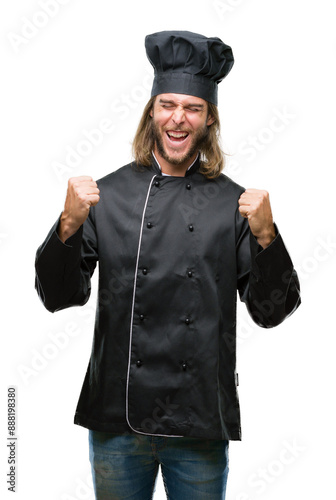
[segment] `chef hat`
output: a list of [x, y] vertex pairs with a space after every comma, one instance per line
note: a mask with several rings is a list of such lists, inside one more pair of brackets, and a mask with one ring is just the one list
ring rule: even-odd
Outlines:
[[218, 84], [222, 81], [232, 68], [234, 60], [231, 47], [225, 44], [217, 37], [208, 38], [202, 35], [186, 31], [164, 31], [155, 33], [146, 36], [145, 41], [146, 54], [154, 69], [154, 80], [151, 95], [153, 96], [164, 93], [178, 93], [196, 96], [217, 105]]

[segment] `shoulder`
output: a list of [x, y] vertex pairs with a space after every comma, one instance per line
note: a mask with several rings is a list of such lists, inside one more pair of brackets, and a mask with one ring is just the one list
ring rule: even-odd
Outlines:
[[233, 196], [236, 197], [240, 197], [240, 196], [245, 190], [245, 188], [234, 181], [224, 173], [220, 173], [220, 175], [211, 181], [209, 178], [209, 182], [215, 182], [220, 189], [224, 189]]
[[102, 186], [107, 185], [114, 181], [116, 179], [121, 178], [127, 176], [132, 168], [133, 162], [130, 163], [125, 165], [113, 171], [97, 180], [97, 183], [101, 185]]
[[218, 177], [218, 181], [223, 184], [229, 186], [231, 189], [239, 191], [245, 191], [245, 188], [231, 179], [231, 178], [222, 172]]
[[127, 182], [131, 182], [136, 176], [137, 180], [142, 177], [147, 179], [149, 174], [153, 175], [149, 168], [137, 165], [134, 161], [123, 166], [101, 178], [96, 181], [100, 189], [105, 189], [113, 186], [118, 187], [125, 184]]

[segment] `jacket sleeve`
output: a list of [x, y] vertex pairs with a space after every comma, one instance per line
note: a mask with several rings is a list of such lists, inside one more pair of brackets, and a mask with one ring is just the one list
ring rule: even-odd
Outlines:
[[90, 281], [98, 259], [96, 231], [91, 207], [89, 216], [77, 232], [63, 243], [60, 239], [57, 232], [59, 219], [54, 224], [44, 242], [37, 250], [35, 264], [35, 287], [39, 296], [47, 310], [53, 312], [73, 306], [86, 304], [90, 296], [91, 286]]
[[248, 311], [255, 323], [262, 327], [268, 328], [276, 326], [293, 313], [301, 303], [299, 280], [290, 257], [276, 225], [275, 224], [276, 236], [269, 246], [264, 249], [259, 245], [249, 228], [248, 221], [244, 219], [237, 244], [238, 290], [242, 301], [246, 304]]

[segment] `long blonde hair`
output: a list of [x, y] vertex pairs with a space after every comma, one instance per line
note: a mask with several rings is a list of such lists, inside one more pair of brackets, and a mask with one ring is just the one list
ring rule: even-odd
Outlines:
[[[208, 114], [214, 118], [214, 122], [208, 126], [208, 133], [200, 149], [200, 171], [206, 178], [216, 178], [224, 168], [225, 161], [223, 152], [220, 145], [220, 123], [218, 109], [216, 105], [208, 102]], [[154, 148], [154, 136], [152, 130], [152, 119], [149, 113], [152, 111], [155, 99], [155, 95], [148, 102], [145, 107], [136, 132], [132, 145], [132, 152], [136, 163], [145, 166], [150, 166], [152, 163], [152, 152]]]

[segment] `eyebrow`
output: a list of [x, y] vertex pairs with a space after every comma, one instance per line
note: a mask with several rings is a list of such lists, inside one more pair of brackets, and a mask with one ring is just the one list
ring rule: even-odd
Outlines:
[[[203, 110], [204, 106], [203, 104], [193, 103], [189, 103], [185, 106], [188, 107], [196, 107]], [[171, 100], [169, 100], [161, 99], [160, 97], [159, 102], [161, 104], [171, 104], [175, 105], [176, 104], [175, 102]]]

